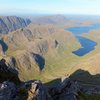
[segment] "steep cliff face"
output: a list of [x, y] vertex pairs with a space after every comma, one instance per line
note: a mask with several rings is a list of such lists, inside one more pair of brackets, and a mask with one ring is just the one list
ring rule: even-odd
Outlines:
[[31, 21], [28, 19], [24, 19], [19, 17], [13, 16], [0, 16], [0, 34], [7, 34], [9, 32], [15, 31], [17, 29], [25, 27], [29, 24], [30, 24]]

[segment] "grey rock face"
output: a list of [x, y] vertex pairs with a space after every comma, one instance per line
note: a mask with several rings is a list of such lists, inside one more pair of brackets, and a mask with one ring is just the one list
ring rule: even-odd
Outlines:
[[0, 85], [0, 100], [18, 100], [18, 97], [16, 95], [16, 88], [15, 84], [11, 82], [6, 81], [1, 84]]
[[46, 88], [44, 86], [41, 82], [36, 80], [37, 81], [31, 81], [25, 82], [25, 83], [22, 87], [25, 91], [25, 89], [28, 90], [28, 100], [33, 100], [35, 98], [37, 100], [49, 100], [50, 97], [49, 96], [47, 92], [46, 93]]
[[1, 83], [8, 80], [17, 84], [18, 83], [20, 83], [20, 81], [18, 77], [18, 73], [17, 70], [11, 68], [6, 65], [6, 60], [5, 59], [1, 59], [0, 62], [0, 81]]
[[30, 24], [31, 21], [28, 19], [24, 19], [19, 17], [13, 16], [1, 16], [0, 19], [0, 34], [7, 34], [9, 32], [15, 31], [17, 29], [25, 27], [29, 24]]
[[0, 17], [0, 33], [7, 33], [9, 31], [6, 25]]
[[[76, 96], [79, 94], [77, 94], [78, 90], [77, 91], [72, 88], [76, 83], [74, 84], [73, 82], [71, 86], [70, 84], [70, 87], [67, 87], [67, 86], [63, 88], [62, 87], [52, 88], [52, 91], [46, 88], [41, 82], [42, 81], [34, 80], [33, 80], [31, 81], [26, 82], [21, 85], [17, 86], [13, 83], [12, 82], [4, 81], [4, 82], [0, 84], [0, 100], [19, 100], [20, 97], [18, 97], [18, 93], [22, 93], [19, 91], [24, 91], [24, 94], [20, 94], [23, 95], [21, 99], [22, 100], [77, 100]], [[79, 89], [78, 88], [77, 85], [75, 88]]]
[[[21, 97], [21, 100], [26, 100], [27, 97], [27, 100], [35, 100], [33, 99], [40, 100], [77, 100], [78, 93], [80, 90], [80, 88], [77, 82], [78, 81], [74, 81], [67, 77], [61, 79], [63, 80], [59, 83], [59, 85], [55, 87], [51, 87], [49, 88], [44, 85], [41, 81], [37, 80], [33, 80], [25, 82], [17, 83], [19, 84], [15, 85], [16, 81], [20, 81], [16, 78], [18, 77], [13, 75], [17, 75], [11, 70], [10, 69], [5, 63], [6, 62], [5, 59], [2, 59], [0, 62], [0, 70], [2, 73], [0, 75], [2, 76], [0, 76], [2, 80], [1, 82], [0, 89], [0, 100], [18, 100], [15, 98], [19, 98], [17, 96], [19, 93]], [[9, 75], [9, 77], [5, 77], [7, 76], [8, 73]], [[8, 80], [12, 82], [5, 81]], [[14, 60], [13, 57], [12, 59]]]
[[61, 80], [60, 86], [53, 88], [51, 88], [53, 89], [48, 92], [50, 93], [53, 100], [77, 100], [78, 93], [80, 90], [80, 88], [77, 82], [70, 79], [71, 78], [65, 77], [67, 78], [62, 79], [62, 82]]

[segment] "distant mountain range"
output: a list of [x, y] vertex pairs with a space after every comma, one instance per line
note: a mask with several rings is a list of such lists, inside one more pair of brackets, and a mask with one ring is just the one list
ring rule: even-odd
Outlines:
[[65, 24], [68, 20], [68, 18], [62, 15], [57, 15], [53, 16], [54, 15], [50, 16], [40, 16], [32, 18], [31, 19], [33, 23], [38, 24], [56, 24], [60, 25]]

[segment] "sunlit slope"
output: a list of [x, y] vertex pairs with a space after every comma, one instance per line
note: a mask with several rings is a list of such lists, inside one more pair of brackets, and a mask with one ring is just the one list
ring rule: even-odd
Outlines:
[[89, 58], [85, 60], [88, 60], [83, 63], [85, 64], [81, 64], [87, 68], [85, 69], [87, 69], [93, 74], [100, 74], [100, 29], [95, 29], [97, 30], [93, 30], [88, 33], [89, 34], [84, 34], [83, 36], [96, 42], [97, 42], [97, 44], [94, 51], [91, 52], [88, 56]]
[[[17, 69], [19, 73], [19, 77], [23, 80], [26, 80], [36, 78], [42, 79], [44, 81], [50, 80], [64, 75], [72, 68], [68, 65], [72, 65], [73, 63], [78, 57], [71, 52], [74, 50], [75, 50], [80, 47], [80, 45], [77, 40], [72, 33], [64, 30], [64, 29], [57, 27], [53, 25], [36, 25], [32, 24], [27, 27], [27, 28], [18, 30], [8, 34], [5, 36], [4, 36], [2, 41], [6, 44], [8, 48], [5, 52], [5, 57], [7, 60], [10, 66], [14, 67], [14, 65]], [[4, 56], [3, 54], [2, 56]]]
[[[73, 73], [77, 70], [80, 69], [88, 71], [89, 73], [94, 75], [100, 73], [100, 67], [99, 69], [100, 64], [100, 60], [99, 62], [100, 56], [100, 39], [99, 32], [100, 30], [96, 30], [90, 31], [87, 35], [87, 33], [83, 35], [83, 36], [96, 42], [97, 42], [97, 44], [96, 49], [83, 56], [78, 56], [72, 53], [72, 51], [74, 51], [80, 48], [82, 48], [81, 47], [78, 41], [72, 33], [54, 25], [43, 25], [31, 24], [26, 28], [20, 29], [16, 31], [10, 33], [4, 36], [2, 40], [6, 47], [5, 52], [4, 49], [1, 44], [0, 50], [1, 49], [2, 51], [1, 56], [5, 57], [7, 61], [10, 66], [15, 68], [18, 70], [20, 79], [23, 80], [36, 79], [40, 79], [45, 82], [51, 80], [61, 77], [67, 74], [71, 75]], [[86, 82], [87, 79], [89, 82], [89, 79], [84, 76], [84, 79], [78, 79]]]
[[82, 36], [98, 43], [97, 44], [95, 47], [95, 50], [94, 50], [82, 57], [80, 59], [75, 66], [77, 67], [73, 67], [72, 72], [70, 72], [74, 74], [75, 71], [81, 69], [81, 70], [85, 70], [87, 72], [77, 72], [79, 73], [75, 75], [77, 76], [73, 75], [75, 76], [74, 78], [86, 83], [93, 84], [100, 84], [100, 29], [95, 29], [97, 30], [92, 30], [88, 33], [84, 33]]

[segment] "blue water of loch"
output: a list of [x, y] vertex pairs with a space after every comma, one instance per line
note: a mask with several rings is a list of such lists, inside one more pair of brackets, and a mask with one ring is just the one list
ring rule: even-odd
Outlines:
[[98, 44], [96, 42], [81, 36], [81, 34], [86, 33], [88, 34], [89, 31], [95, 29], [99, 29], [100, 28], [100, 24], [93, 24], [93, 25], [85, 27], [73, 27], [65, 29], [68, 30], [72, 32], [76, 37], [80, 43], [82, 47], [83, 48], [79, 48], [78, 50], [71, 52], [78, 56], [83, 56], [92, 51], [96, 48], [94, 47]]

